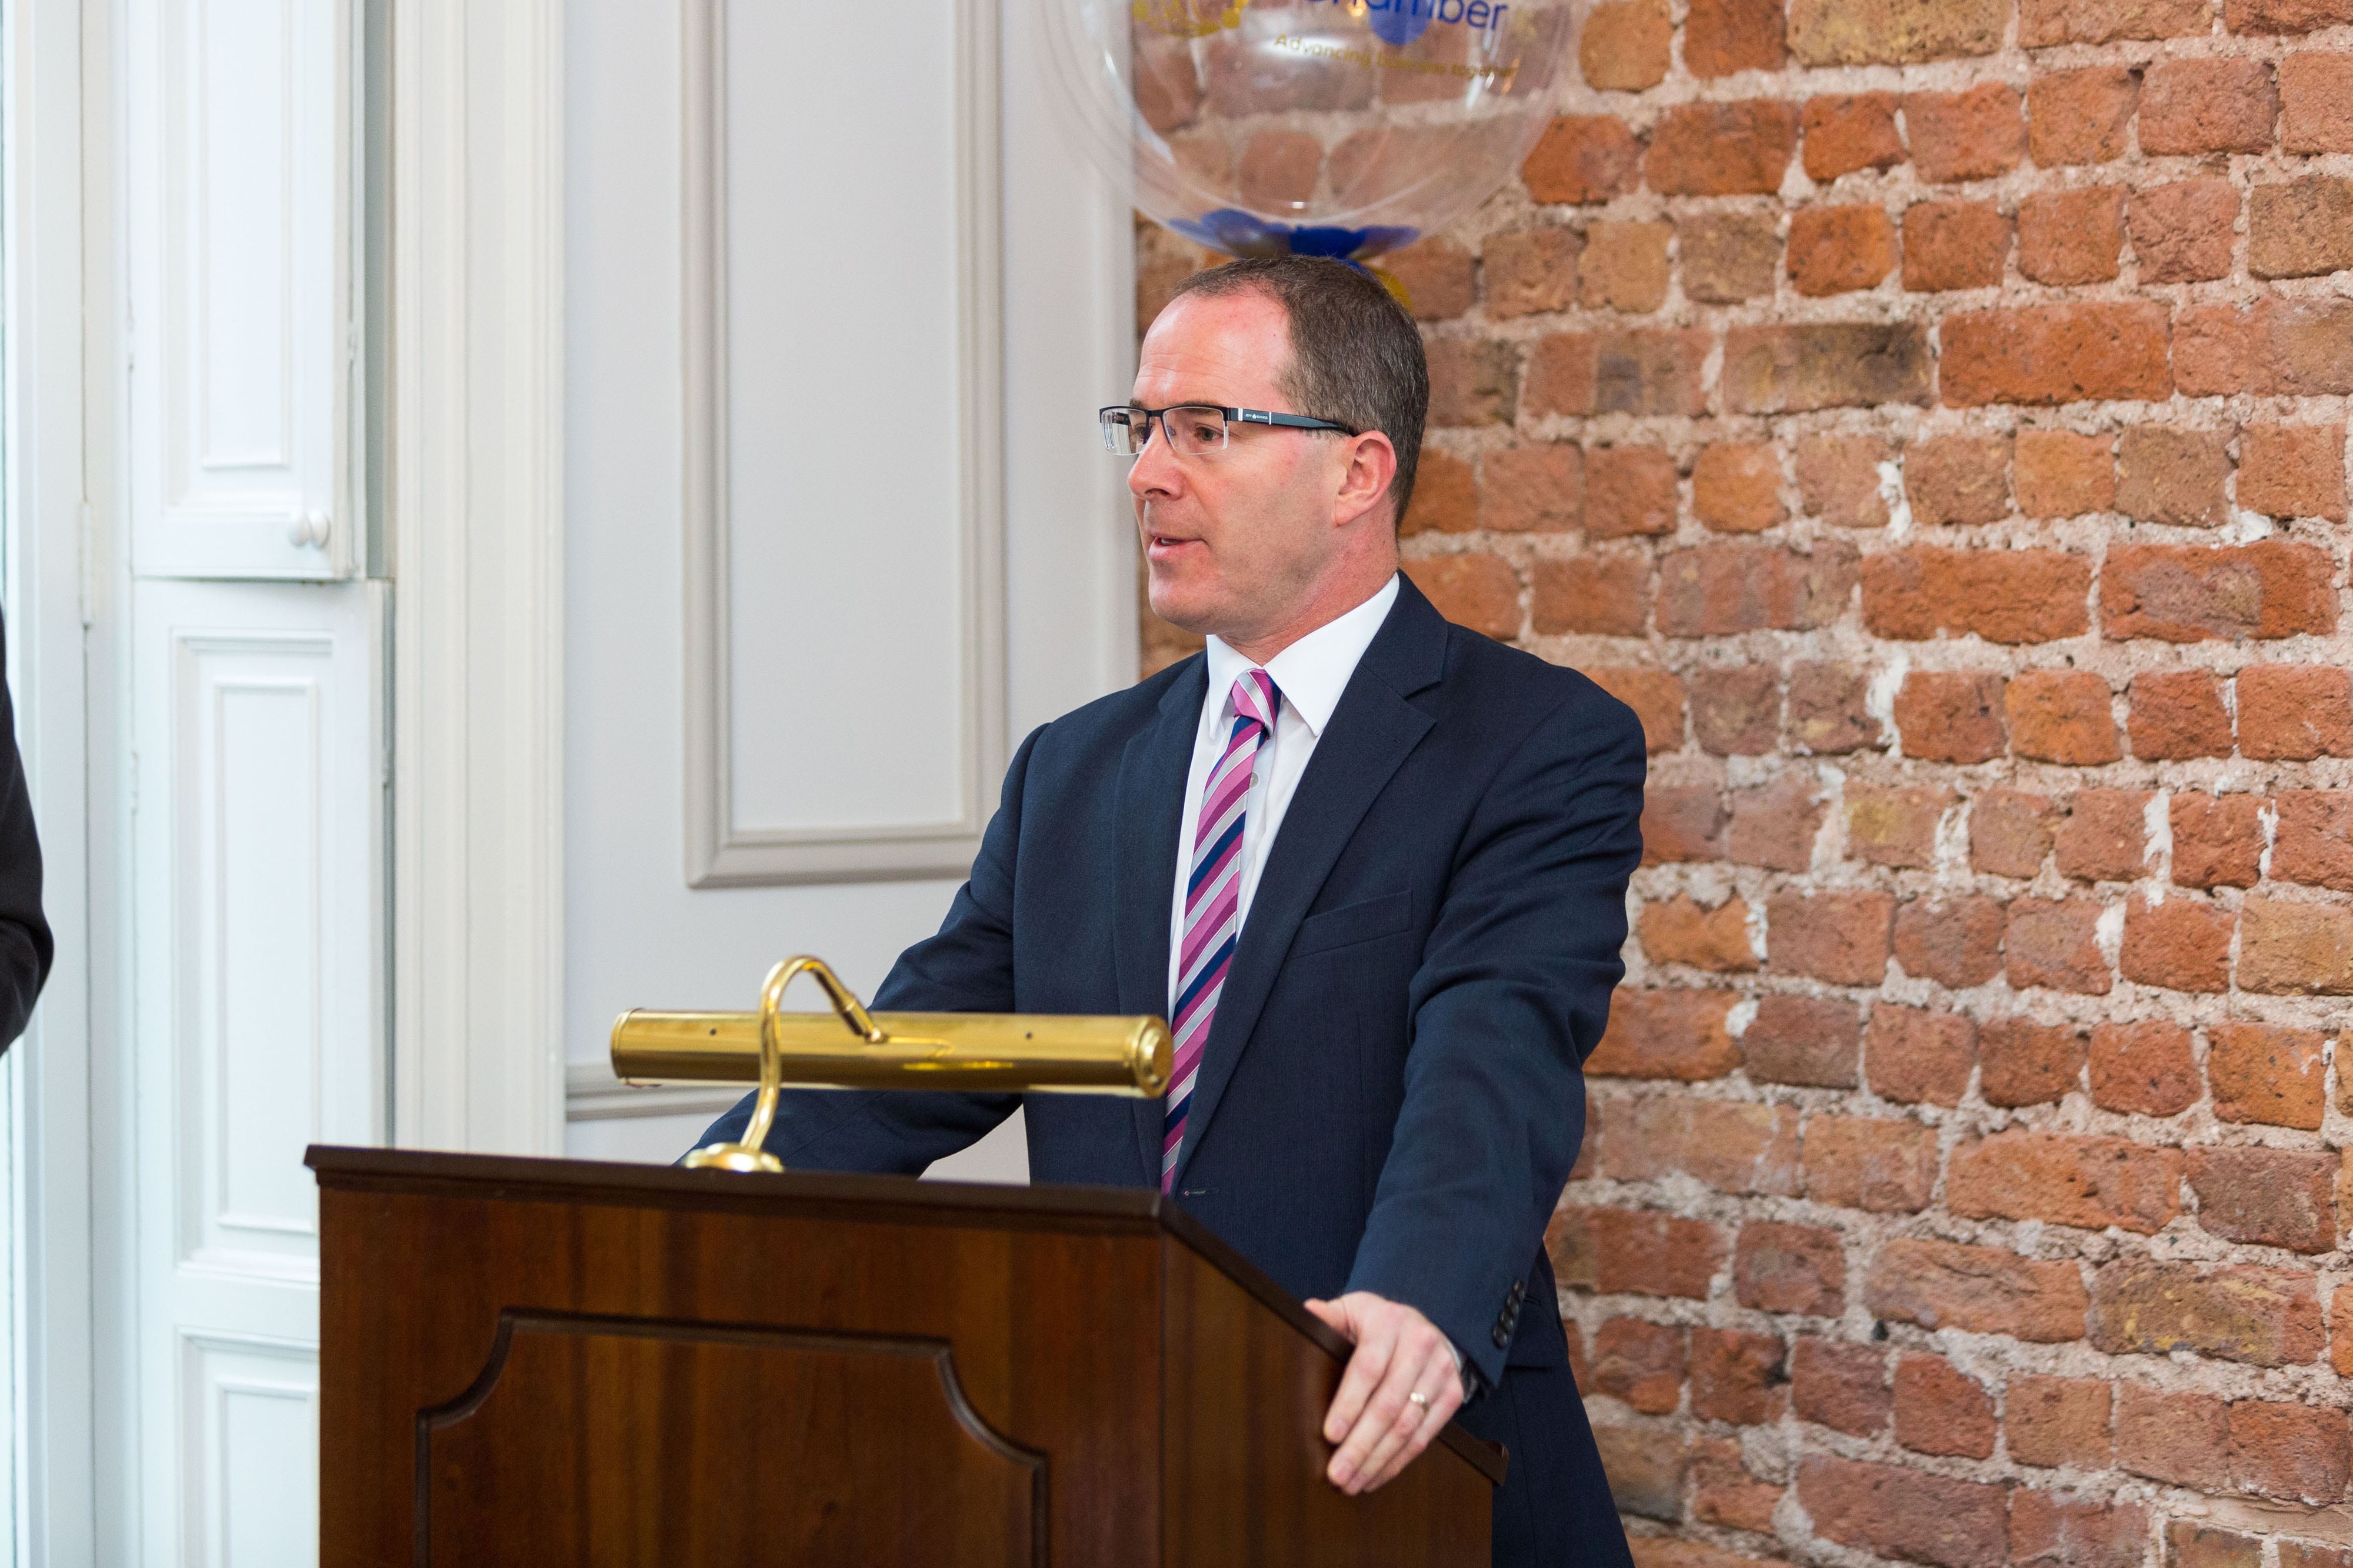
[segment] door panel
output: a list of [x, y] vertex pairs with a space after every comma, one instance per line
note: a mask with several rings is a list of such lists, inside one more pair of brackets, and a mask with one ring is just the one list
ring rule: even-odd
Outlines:
[[317, 1529], [316, 1483], [317, 1363], [314, 1345], [282, 1345], [268, 1340], [186, 1332], [181, 1335], [182, 1452], [186, 1458], [180, 1560], [191, 1568], [242, 1568], [248, 1564], [297, 1564], [315, 1557]]
[[[360, 592], [248, 589], [246, 598], [293, 611], [291, 626], [265, 629], [173, 628], [167, 633], [174, 775], [167, 781], [176, 818], [172, 872], [179, 906], [172, 936], [183, 957], [176, 1047], [185, 1068], [176, 1121], [181, 1259], [242, 1269], [293, 1268], [314, 1278], [316, 1195], [301, 1153], [330, 1126], [368, 1128], [371, 1059], [329, 1032], [337, 994], [367, 990], [366, 925], [329, 915], [370, 882], [369, 834], [349, 832], [350, 800], [326, 797], [330, 784], [358, 788], [363, 806], [372, 796], [364, 777], [335, 777], [345, 752], [364, 765], [369, 740], [364, 669], [340, 668], [333, 620]], [[236, 593], [225, 585], [187, 595], [209, 601]], [[344, 660], [364, 664], [364, 650], [343, 649]]]
[[128, 1141], [137, 1170], [142, 1520], [151, 1561], [198, 1563], [306, 1561], [314, 1477], [318, 1256], [314, 1190], [300, 1157], [309, 1142], [379, 1142], [384, 1135], [380, 644], [385, 588], [365, 582], [315, 586], [142, 580], [134, 584], [136, 977], [135, 1122]]
[[291, 0], [131, 0], [125, 37], [132, 458], [128, 487], [133, 570], [144, 575], [302, 579], [348, 576], [364, 559], [349, 437], [359, 353], [353, 271], [353, 56], [356, 36], [347, 4]]

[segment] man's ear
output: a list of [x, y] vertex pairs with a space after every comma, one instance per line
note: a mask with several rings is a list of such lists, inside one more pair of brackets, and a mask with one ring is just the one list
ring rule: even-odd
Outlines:
[[1397, 473], [1398, 458], [1394, 446], [1385, 433], [1371, 431], [1347, 438], [1349, 455], [1340, 489], [1335, 499], [1334, 521], [1336, 527], [1348, 525], [1383, 504]]

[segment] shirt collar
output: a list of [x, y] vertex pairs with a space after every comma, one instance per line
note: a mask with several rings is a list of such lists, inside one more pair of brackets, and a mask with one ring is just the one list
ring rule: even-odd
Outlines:
[[[1264, 667], [1286, 701], [1319, 740], [1362, 657], [1387, 617], [1399, 592], [1398, 576], [1393, 574], [1381, 589], [1361, 605], [1292, 643]], [[1214, 634], [1206, 639], [1208, 690], [1222, 710], [1229, 704], [1233, 682], [1254, 665]]]

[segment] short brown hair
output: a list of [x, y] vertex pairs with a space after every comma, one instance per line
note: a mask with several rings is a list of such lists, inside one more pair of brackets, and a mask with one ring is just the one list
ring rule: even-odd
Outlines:
[[1409, 313], [1379, 281], [1359, 268], [1325, 257], [1286, 256], [1246, 258], [1196, 273], [1176, 288], [1171, 300], [1191, 293], [1221, 298], [1257, 289], [1273, 297], [1285, 310], [1292, 356], [1278, 383], [1299, 414], [1386, 435], [1396, 450], [1398, 468], [1389, 489], [1395, 523], [1401, 522], [1413, 489], [1430, 395], [1427, 362], [1419, 332]]

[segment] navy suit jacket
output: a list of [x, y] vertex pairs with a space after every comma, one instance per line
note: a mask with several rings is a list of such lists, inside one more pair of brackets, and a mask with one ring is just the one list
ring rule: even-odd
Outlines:
[[[1499, 1498], [1497, 1562], [1624, 1562], [1625, 1550], [1572, 1384], [1543, 1235], [1581, 1143], [1582, 1061], [1601, 1037], [1626, 933], [1625, 889], [1639, 856], [1644, 740], [1632, 712], [1583, 677], [1447, 623], [1407, 581], [1319, 740], [1267, 857], [1207, 1042], [1175, 1182], [1177, 1201], [1298, 1297], [1365, 1289], [1417, 1307], [1453, 1341], [1491, 1393], [1465, 1409], [1465, 1424], [1513, 1447], [1512, 1501]], [[1173, 889], [1184, 792], [1207, 680], [1198, 656], [1034, 731], [1018, 749], [972, 871], [937, 934], [905, 952], [874, 1000], [879, 1010], [1166, 1015]], [[1018, 1096], [807, 1090], [786, 1094], [766, 1145], [790, 1167], [913, 1173], [971, 1142], [1011, 1112]], [[1156, 1185], [1165, 1107], [1158, 1101], [1038, 1094], [1024, 1101], [1033, 1182]], [[1548, 1373], [1542, 1409], [1507, 1409], [1520, 1370]], [[749, 1119], [749, 1099], [711, 1130], [732, 1140]], [[1506, 1546], [1533, 1531], [1529, 1553]]]
[[[42, 910], [43, 865], [25, 773], [16, 739], [12, 707], [4, 675], [0, 677], [0, 1053], [22, 1033], [49, 971], [55, 944]], [[0, 632], [0, 651], [5, 649], [5, 632]]]

